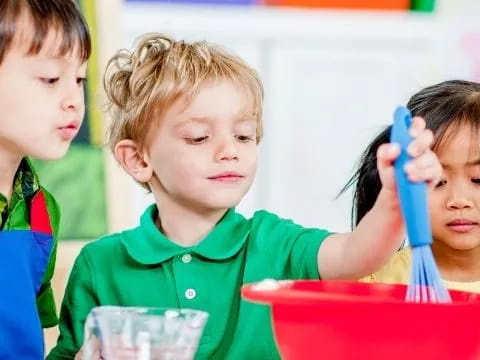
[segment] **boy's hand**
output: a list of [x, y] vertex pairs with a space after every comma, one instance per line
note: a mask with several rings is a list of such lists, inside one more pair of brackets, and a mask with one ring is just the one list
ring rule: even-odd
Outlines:
[[[425, 121], [419, 117], [414, 117], [409, 132], [414, 139], [408, 149], [408, 153], [413, 159], [405, 165], [405, 170], [409, 179], [416, 182], [426, 181], [427, 183], [435, 185], [440, 180], [442, 173], [442, 168], [437, 156], [429, 149], [433, 142], [433, 134], [426, 126]], [[400, 149], [398, 144], [391, 143], [380, 146], [377, 152], [377, 165], [382, 185], [382, 190], [391, 196], [392, 199], [397, 199], [393, 163], [400, 153]]]

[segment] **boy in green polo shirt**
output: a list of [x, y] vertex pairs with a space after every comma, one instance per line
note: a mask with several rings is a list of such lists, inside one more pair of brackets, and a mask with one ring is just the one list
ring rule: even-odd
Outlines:
[[71, 0], [1, 0], [0, 5], [0, 240], [0, 286], [2, 293], [0, 300], [0, 359], [38, 360], [44, 357], [42, 327], [53, 327], [58, 321], [50, 281], [54, 271], [59, 218], [59, 210], [53, 197], [41, 186], [27, 156], [51, 160], [60, 158], [65, 154], [82, 121], [84, 112], [83, 89], [86, 61], [90, 53], [90, 40], [87, 26], [76, 4]]
[[[107, 236], [84, 247], [72, 270], [61, 311], [59, 341], [47, 359], [73, 359], [82, 346], [84, 321], [92, 308], [99, 305], [150, 306], [192, 308], [207, 311], [210, 316], [196, 355], [196, 359], [279, 359], [273, 338], [268, 307], [242, 301], [240, 294], [242, 284], [259, 281], [265, 278], [284, 279], [358, 279], [381, 267], [399, 247], [405, 235], [394, 183], [392, 162], [400, 152], [395, 145], [385, 144], [378, 155], [383, 188], [373, 209], [353, 233], [333, 234], [325, 230], [304, 228], [265, 211], [257, 211], [250, 220], [235, 212], [234, 208], [249, 189], [254, 178], [257, 159], [257, 145], [262, 136], [262, 84], [254, 70], [241, 59], [205, 42], [188, 43], [157, 34], [151, 34], [142, 38], [133, 52], [121, 51], [112, 58], [106, 71], [105, 84], [112, 111], [111, 146], [117, 160], [134, 179], [153, 193], [156, 203], [147, 208], [137, 228]], [[435, 181], [441, 174], [440, 164], [429, 148], [432, 138], [422, 119], [416, 119], [411, 131], [415, 139], [410, 150], [414, 159], [406, 169], [413, 180]]]

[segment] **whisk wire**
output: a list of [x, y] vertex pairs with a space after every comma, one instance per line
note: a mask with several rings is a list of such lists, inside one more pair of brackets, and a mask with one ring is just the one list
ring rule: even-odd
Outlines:
[[442, 282], [438, 268], [434, 260], [433, 254], [429, 245], [423, 245], [412, 248], [413, 259], [413, 263], [411, 275], [411, 280], [407, 289], [407, 301], [416, 302], [447, 303], [445, 302], [451, 302], [450, 295]]

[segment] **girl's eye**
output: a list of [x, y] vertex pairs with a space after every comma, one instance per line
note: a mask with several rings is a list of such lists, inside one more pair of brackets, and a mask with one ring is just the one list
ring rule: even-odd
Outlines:
[[58, 77], [52, 78], [48, 78], [40, 77], [40, 81], [46, 85], [51, 86], [58, 82], [59, 78]]
[[238, 135], [237, 137], [236, 135], [237, 140], [239, 140], [241, 142], [249, 142], [253, 140], [253, 138], [249, 136], [242, 135]]
[[480, 178], [472, 178], [471, 181], [475, 184], [480, 184]]
[[78, 85], [82, 85], [86, 83], [85, 82], [88, 80], [84, 77], [80, 77], [78, 78], [77, 79], [77, 83]]
[[207, 141], [209, 137], [207, 136], [202, 136], [204, 137], [189, 138], [185, 138], [185, 140], [188, 144], [197, 145], [201, 144]]
[[444, 181], [443, 179], [439, 181], [435, 186], [435, 188], [438, 188], [443, 186], [447, 183], [445, 179]]

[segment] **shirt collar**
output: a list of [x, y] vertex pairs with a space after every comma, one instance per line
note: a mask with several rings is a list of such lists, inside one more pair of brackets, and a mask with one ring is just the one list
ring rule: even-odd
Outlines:
[[134, 229], [122, 232], [121, 235], [121, 240], [130, 256], [140, 263], [148, 265], [160, 263], [170, 259], [175, 256], [187, 253], [192, 253], [211, 260], [225, 260], [232, 257], [238, 253], [244, 245], [250, 229], [250, 222], [241, 215], [236, 213], [234, 209], [229, 209], [211, 232], [200, 242], [196, 245], [191, 247], [183, 247], [171, 241], [156, 227], [155, 222], [158, 212], [156, 205], [152, 204], [144, 213], [140, 219], [140, 226]]
[[14, 193], [18, 195], [20, 198], [25, 199], [36, 193], [40, 189], [40, 185], [38, 177], [35, 171], [31, 162], [28, 158], [23, 158], [21, 162], [18, 170], [15, 177], [14, 186]]
[[3, 226], [2, 222], [6, 221], [4, 213], [8, 215], [8, 209], [14, 207], [17, 202], [28, 198], [39, 190], [40, 187], [38, 178], [29, 159], [25, 157], [21, 161], [14, 178], [12, 195], [10, 205], [8, 204], [7, 199], [4, 194], [0, 194], [0, 228]]

